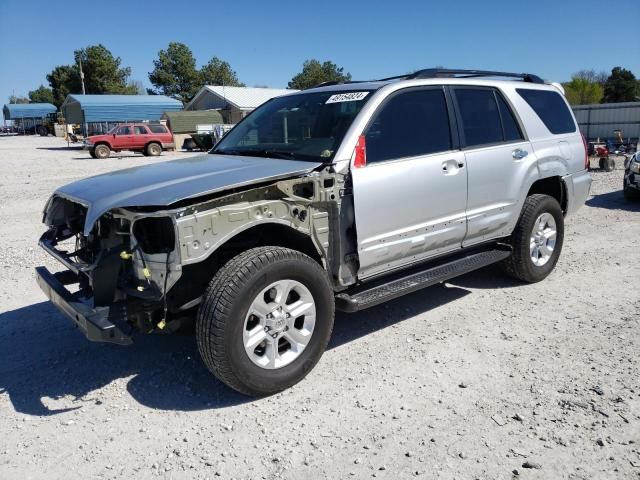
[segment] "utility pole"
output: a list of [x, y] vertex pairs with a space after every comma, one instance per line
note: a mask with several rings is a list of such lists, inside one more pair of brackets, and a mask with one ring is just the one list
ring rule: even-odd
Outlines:
[[82, 94], [84, 95], [86, 94], [85, 87], [84, 78], [84, 74], [82, 68], [82, 61], [80, 56], [78, 57], [79, 63], [80, 75], [82, 87]]

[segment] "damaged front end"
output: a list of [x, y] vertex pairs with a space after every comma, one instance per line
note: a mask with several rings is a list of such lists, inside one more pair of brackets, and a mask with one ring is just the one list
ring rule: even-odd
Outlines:
[[180, 277], [175, 238], [175, 224], [170, 216], [147, 214], [140, 218], [134, 213], [116, 209], [101, 216], [86, 236], [84, 232], [87, 208], [81, 204], [55, 194], [47, 204], [43, 221], [49, 228], [40, 239], [41, 246], [68, 269], [58, 273], [51, 273], [44, 267], [36, 267], [37, 283], [56, 306], [74, 321], [90, 340], [123, 344], [131, 343], [131, 330], [136, 328], [146, 332], [166, 326], [167, 303], [166, 292]]
[[208, 284], [219, 267], [241, 251], [259, 245], [277, 245], [297, 249], [313, 257], [324, 266], [337, 292], [356, 282], [357, 263], [352, 194], [347, 176], [326, 168], [320, 171], [177, 202], [167, 206], [112, 207], [91, 223], [90, 207], [63, 192], [57, 192], [47, 203], [43, 222], [49, 227], [39, 244], [68, 269], [59, 273], [51, 273], [44, 267], [37, 267], [37, 280], [44, 292], [65, 314], [73, 319], [90, 340], [129, 344], [132, 331], [172, 331], [180, 327], [182, 320], [188, 320], [201, 301]]

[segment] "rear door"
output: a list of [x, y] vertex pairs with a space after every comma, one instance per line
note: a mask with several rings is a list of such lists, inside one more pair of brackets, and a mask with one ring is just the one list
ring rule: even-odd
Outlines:
[[466, 231], [465, 207], [467, 198], [467, 176], [463, 154], [457, 147], [451, 103], [443, 87], [420, 87], [400, 90], [390, 95], [378, 108], [363, 135], [366, 151], [366, 165], [359, 168], [354, 165], [352, 175], [360, 267], [359, 276], [364, 278], [444, 252], [459, 249]]
[[467, 231], [462, 246], [467, 246], [510, 234], [514, 218], [519, 217], [520, 199], [527, 193], [521, 191], [526, 182], [527, 176], [537, 172], [536, 157], [533, 153], [530, 144], [523, 135], [523, 129], [506, 99], [498, 89], [490, 87], [452, 87], [452, 92], [455, 102], [461, 140], [468, 172]]
[[147, 127], [140, 125], [134, 127], [134, 138], [132, 148], [141, 149], [145, 146], [150, 137]]

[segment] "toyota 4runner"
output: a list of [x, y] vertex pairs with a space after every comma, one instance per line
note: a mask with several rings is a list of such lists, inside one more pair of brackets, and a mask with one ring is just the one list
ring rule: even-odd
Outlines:
[[55, 274], [38, 266], [37, 281], [51, 301], [77, 324], [89, 340], [130, 344], [133, 331], [170, 332], [195, 315], [198, 350], [208, 369], [230, 387], [248, 395], [265, 395], [283, 390], [301, 380], [318, 361], [330, 338], [335, 308], [352, 313], [499, 261], [509, 275], [528, 283], [543, 280], [555, 267], [564, 241], [564, 218], [585, 203], [591, 183], [584, 140], [559, 86], [548, 84], [535, 75], [469, 70], [428, 69], [402, 76], [367, 82], [331, 83], [272, 99], [248, 115], [206, 155], [118, 171], [71, 183], [57, 190], [45, 205], [44, 222], [48, 227], [39, 244], [64, 265], [65, 269]]
[[89, 151], [90, 155], [94, 158], [102, 159], [109, 157], [112, 151], [118, 152], [123, 150], [127, 150], [142, 153], [146, 156], [159, 156], [163, 150], [171, 150], [175, 149], [175, 145], [172, 133], [164, 126], [160, 124], [129, 124], [115, 126], [108, 133], [101, 135], [95, 135], [87, 137], [84, 142], [84, 148]]

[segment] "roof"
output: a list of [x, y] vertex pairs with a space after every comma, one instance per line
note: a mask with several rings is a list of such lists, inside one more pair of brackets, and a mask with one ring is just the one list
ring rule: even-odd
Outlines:
[[[183, 106], [181, 101], [162, 95], [93, 95], [69, 94], [60, 108], [69, 122], [74, 123], [109, 122], [151, 120], [159, 120], [164, 112], [182, 110]], [[78, 106], [84, 114], [84, 118], [78, 118]]]
[[53, 105], [49, 103], [32, 103], [28, 104], [5, 104], [3, 108], [3, 112], [5, 120], [13, 120], [25, 118], [40, 118], [44, 117], [50, 113], [56, 112], [57, 108]]
[[168, 119], [168, 124], [173, 133], [192, 133], [197, 131], [197, 125], [221, 124], [225, 123], [222, 116], [217, 110], [199, 110], [195, 111], [176, 111], [166, 112], [162, 118]]
[[195, 102], [197, 98], [208, 92], [222, 98], [228, 103], [237, 108], [243, 110], [252, 110], [274, 97], [285, 95], [299, 91], [292, 89], [258, 88], [242, 87], [219, 86], [207, 85], [200, 90], [189, 104], [185, 107], [188, 111], [191, 105]]

